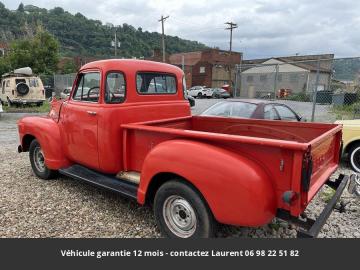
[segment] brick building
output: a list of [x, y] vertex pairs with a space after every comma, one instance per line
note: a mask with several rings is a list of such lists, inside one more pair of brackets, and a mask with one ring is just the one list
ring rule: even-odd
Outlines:
[[[240, 63], [242, 58], [242, 53], [236, 52], [232, 52], [231, 54], [227, 51], [216, 49], [207, 49], [202, 51], [183, 53], [173, 54], [169, 56], [169, 63], [181, 67], [184, 65], [184, 71], [186, 78], [188, 88], [197, 85], [204, 85], [208, 87], [221, 87], [226, 84], [233, 86], [235, 79], [235, 65]], [[231, 71], [231, 78], [229, 82], [229, 68]]]

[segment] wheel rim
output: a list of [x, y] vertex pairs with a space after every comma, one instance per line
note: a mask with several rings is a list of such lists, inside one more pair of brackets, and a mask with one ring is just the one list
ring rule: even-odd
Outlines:
[[34, 162], [36, 169], [40, 172], [44, 172], [46, 168], [45, 163], [45, 161], [42, 149], [38, 146], [36, 146], [34, 150], [34, 152], [33, 156]]
[[183, 238], [187, 238], [193, 235], [196, 229], [197, 223], [197, 218], [194, 210], [190, 203], [180, 196], [176, 195], [172, 195], [165, 200], [163, 207], [163, 215], [167, 226], [173, 234], [179, 237]]

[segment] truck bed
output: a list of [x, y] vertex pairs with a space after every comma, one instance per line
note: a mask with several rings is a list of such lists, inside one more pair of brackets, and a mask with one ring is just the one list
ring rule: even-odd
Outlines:
[[[329, 124], [294, 122], [260, 120], [252, 119], [238, 119], [197, 116], [179, 118], [123, 125], [123, 157], [125, 170], [141, 172], [142, 165], [148, 153], [157, 145], [165, 141], [177, 139], [189, 139], [212, 145], [240, 155], [258, 163], [271, 178], [277, 194], [278, 207], [290, 211], [292, 215], [297, 216], [302, 212], [321, 187], [337, 168], [339, 157], [341, 134], [341, 125]], [[284, 192], [290, 190], [296, 192], [300, 197], [297, 204], [289, 206], [282, 199]]]

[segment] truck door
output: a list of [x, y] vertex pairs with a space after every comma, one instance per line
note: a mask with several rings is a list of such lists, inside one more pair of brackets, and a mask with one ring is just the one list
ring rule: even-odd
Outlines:
[[100, 80], [100, 72], [96, 71], [87, 72], [79, 74], [76, 82], [76, 86], [69, 101], [65, 102], [62, 109], [63, 137], [64, 148], [67, 154], [68, 158], [77, 163], [96, 169], [99, 167], [98, 150], [98, 120], [99, 106]]

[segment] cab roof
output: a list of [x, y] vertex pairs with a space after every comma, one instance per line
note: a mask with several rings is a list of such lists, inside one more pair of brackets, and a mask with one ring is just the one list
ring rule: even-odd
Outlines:
[[127, 72], [150, 71], [167, 73], [171, 73], [179, 75], [183, 73], [181, 69], [173, 65], [157, 62], [144, 60], [124, 59], [110, 59], [106, 60], [101, 60], [88, 63], [81, 67], [80, 71], [88, 69], [99, 69], [103, 71], [116, 70]]

